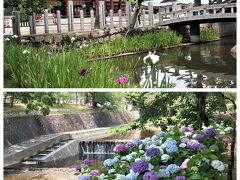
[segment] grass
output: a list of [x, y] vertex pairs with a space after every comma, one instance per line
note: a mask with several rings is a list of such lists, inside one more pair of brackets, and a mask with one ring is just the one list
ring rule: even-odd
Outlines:
[[25, 104], [14, 104], [13, 107], [7, 106], [4, 105], [4, 113], [19, 112], [26, 111], [26, 109], [27, 109]]
[[77, 110], [88, 109], [92, 109], [88, 106], [78, 105], [77, 106], [72, 104], [54, 104], [54, 106], [50, 108], [55, 109], [64, 109]]
[[212, 28], [204, 28], [200, 30], [200, 37], [201, 41], [214, 40], [219, 38], [219, 35], [217, 31]]
[[[48, 44], [37, 48], [30, 45], [17, 44], [16, 40], [6, 41], [4, 49], [4, 69], [5, 87], [36, 88], [113, 88], [136, 87], [140, 86], [134, 82], [134, 65], [130, 62], [126, 62], [121, 66], [121, 70], [114, 61], [87, 61], [90, 59], [115, 55], [128, 52], [162, 48], [173, 45], [180, 44], [182, 40], [182, 36], [177, 36], [176, 32], [166, 30], [155, 32], [149, 32], [128, 37], [124, 37], [116, 39], [114, 41], [103, 43], [91, 44], [84, 49], [64, 47], [58, 50], [52, 50]], [[118, 85], [117, 80], [120, 75], [123, 75], [128, 78], [129, 82]], [[79, 73], [81, 69], [86, 69], [89, 73], [82, 77]], [[161, 87], [167, 87], [167, 79], [162, 83]], [[24, 50], [30, 51], [24, 54]], [[132, 70], [128, 67], [133, 67]]]

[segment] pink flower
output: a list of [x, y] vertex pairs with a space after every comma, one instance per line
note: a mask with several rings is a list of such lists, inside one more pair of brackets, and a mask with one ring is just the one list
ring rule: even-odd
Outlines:
[[181, 165], [180, 168], [182, 170], [187, 168], [187, 164], [190, 159], [185, 159]]
[[224, 143], [228, 144], [228, 143], [232, 142], [232, 139], [228, 137], [225, 137], [222, 139]]
[[221, 116], [225, 115], [225, 112], [219, 112], [219, 115], [223, 115]]
[[124, 144], [117, 144], [114, 148], [115, 153], [116, 152], [120, 152], [125, 150], [126, 148]]
[[90, 175], [93, 176], [100, 176], [101, 174], [101, 172], [97, 170], [94, 170], [90, 172]]
[[55, 50], [59, 48], [57, 44], [55, 43], [53, 44], [51, 44], [51, 48]]
[[120, 75], [117, 81], [119, 85], [120, 83], [120, 85], [124, 83], [128, 83], [128, 80], [125, 76], [121, 75], [121, 77]]

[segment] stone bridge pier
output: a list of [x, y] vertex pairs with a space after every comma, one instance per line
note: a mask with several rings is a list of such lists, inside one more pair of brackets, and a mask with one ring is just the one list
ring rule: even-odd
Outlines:
[[190, 23], [190, 42], [195, 43], [201, 42], [200, 41], [200, 24], [195, 22], [191, 22], [193, 23]]

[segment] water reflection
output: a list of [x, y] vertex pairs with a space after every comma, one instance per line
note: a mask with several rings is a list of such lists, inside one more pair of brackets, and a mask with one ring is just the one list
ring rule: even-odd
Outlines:
[[[160, 56], [160, 60], [157, 64], [149, 66], [143, 63], [143, 58], [148, 54], [146, 53], [136, 56], [131, 56], [115, 59], [116, 65], [123, 71], [131, 71], [129, 67], [135, 67], [132, 73], [135, 83], [141, 87], [146, 88], [171, 87], [184, 88], [236, 88], [236, 59], [231, 54], [230, 49], [234, 46], [236, 42], [235, 38], [225, 38], [220, 41], [209, 43], [188, 46], [161, 51], [155, 53]], [[128, 62], [128, 66], [123, 66]]]

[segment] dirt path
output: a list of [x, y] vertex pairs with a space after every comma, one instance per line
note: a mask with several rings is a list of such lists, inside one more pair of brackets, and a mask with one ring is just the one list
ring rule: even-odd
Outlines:
[[77, 178], [78, 177], [74, 175], [75, 171], [73, 168], [52, 168], [50, 169], [45, 169], [41, 171], [27, 171], [23, 172], [5, 173], [4, 176], [4, 180], [42, 180], [76, 180]]

